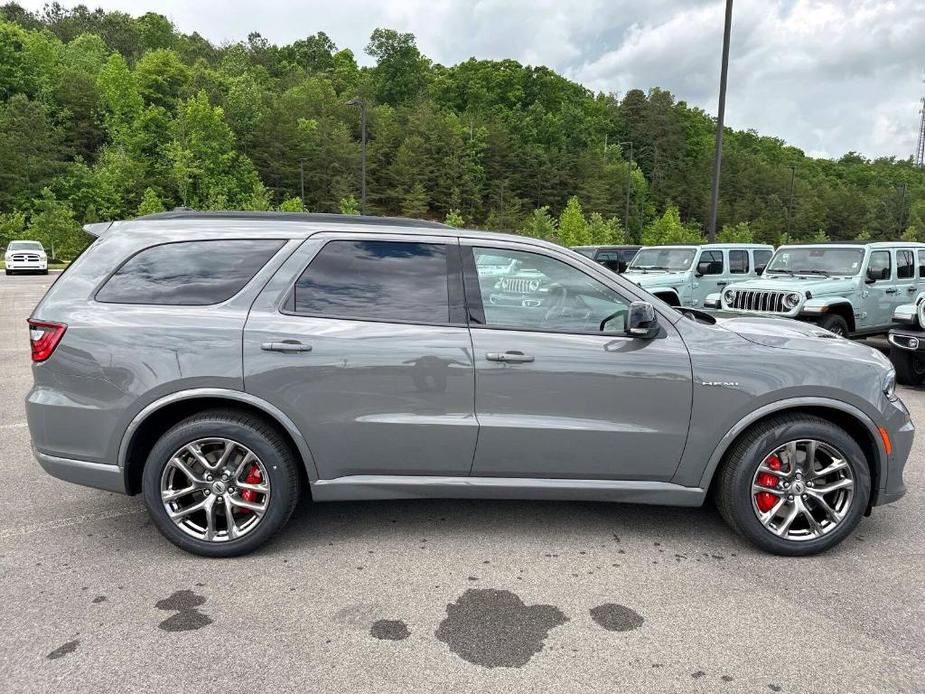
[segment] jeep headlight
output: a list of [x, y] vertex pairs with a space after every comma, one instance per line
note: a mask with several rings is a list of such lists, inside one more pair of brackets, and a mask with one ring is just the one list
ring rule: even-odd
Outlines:
[[787, 294], [783, 297], [783, 305], [787, 310], [791, 310], [795, 308], [799, 305], [802, 296], [798, 293], [794, 292]]
[[529, 282], [528, 286], [530, 291], [532, 292], [536, 292], [539, 288], [540, 284], [539, 280], [534, 279]]
[[882, 386], [883, 393], [886, 395], [889, 400], [895, 400], [896, 376], [895, 370], [891, 369], [884, 378]]
[[732, 305], [734, 302], [737, 294], [735, 290], [727, 289], [723, 294], [723, 301], [728, 305]]

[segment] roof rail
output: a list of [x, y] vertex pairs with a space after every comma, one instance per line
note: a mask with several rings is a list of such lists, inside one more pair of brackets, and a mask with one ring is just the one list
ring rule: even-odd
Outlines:
[[386, 217], [321, 213], [242, 211], [198, 211], [187, 208], [176, 208], [170, 211], [151, 214], [136, 218], [136, 221], [176, 220], [181, 219], [223, 219], [306, 222], [342, 224], [377, 225], [448, 229], [453, 227], [442, 223], [427, 220], [397, 217]]

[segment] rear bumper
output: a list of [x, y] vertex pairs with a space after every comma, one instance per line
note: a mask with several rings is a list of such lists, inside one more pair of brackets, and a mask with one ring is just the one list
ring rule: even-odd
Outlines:
[[64, 458], [34, 451], [34, 455], [40, 465], [46, 472], [54, 477], [70, 482], [82, 485], [125, 494], [127, 493], [123, 471], [118, 465], [98, 463]]

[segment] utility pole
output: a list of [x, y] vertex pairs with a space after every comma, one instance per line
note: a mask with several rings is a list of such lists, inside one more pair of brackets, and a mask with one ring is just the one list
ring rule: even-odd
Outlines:
[[708, 242], [715, 242], [721, 166], [726, 93], [732, 14], [733, 0], [726, 0], [724, 32], [721, 67], [720, 86], [715, 144], [710, 213], [708, 231]]
[[358, 97], [356, 97], [347, 102], [347, 106], [355, 106], [359, 108], [361, 121], [361, 197], [360, 210], [362, 215], [366, 214], [366, 173], [367, 113], [367, 105], [365, 100]]
[[790, 165], [791, 172], [790, 183], [790, 187], [788, 207], [787, 218], [787, 233], [789, 238], [792, 227], [792, 220], [794, 196], [794, 191], [795, 165]]
[[626, 234], [630, 234], [629, 221], [630, 200], [631, 188], [631, 183], [633, 159], [633, 143], [629, 141], [617, 143], [621, 148], [625, 145], [629, 146], [630, 155], [627, 161], [626, 191], [625, 200], [625, 208], [624, 229]]
[[300, 179], [301, 201], [302, 211], [305, 212], [305, 198], [304, 175], [304, 164], [305, 158], [299, 158], [300, 175]]

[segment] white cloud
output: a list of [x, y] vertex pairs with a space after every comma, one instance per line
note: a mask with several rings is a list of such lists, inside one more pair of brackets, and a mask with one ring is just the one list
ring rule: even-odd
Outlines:
[[[723, 0], [588, 0], [584, 2], [533, 0], [310, 0], [295, 4], [281, 0], [262, 0], [258, 6], [241, 0], [162, 1], [146, 3], [127, 0], [90, 0], [89, 4], [137, 13], [149, 10], [165, 13], [185, 32], [197, 31], [218, 43], [243, 39], [251, 31], [258, 31], [273, 42], [284, 43], [323, 30], [341, 47], [351, 48], [361, 62], [370, 63], [363, 50], [374, 27], [386, 26], [414, 33], [423, 52], [436, 61], [449, 65], [473, 56], [494, 59], [511, 58], [532, 64], [545, 64], [596, 90], [625, 92], [629, 88], [665, 87], [683, 100], [715, 113], [718, 85], [723, 15]], [[726, 123], [735, 128], [754, 128], [763, 134], [781, 137], [806, 151], [836, 157], [852, 149], [870, 155], [910, 156], [917, 133], [917, 104], [925, 89], [920, 80], [925, 59], [921, 46], [925, 30], [925, 4], [920, 0], [735, 0]], [[39, 10], [45, 0], [26, 0], [22, 5]]]

